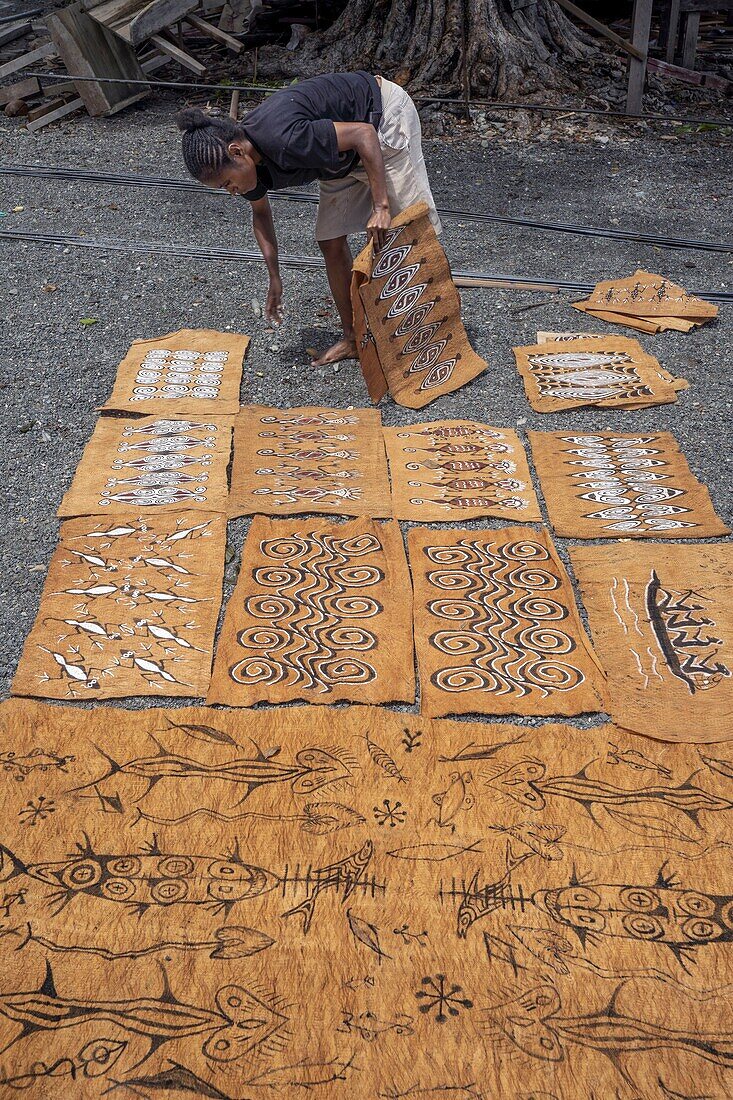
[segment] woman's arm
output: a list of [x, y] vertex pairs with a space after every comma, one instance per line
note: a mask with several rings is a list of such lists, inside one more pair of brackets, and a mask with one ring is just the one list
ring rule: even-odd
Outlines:
[[280, 324], [282, 320], [282, 296], [283, 290], [278, 261], [278, 245], [271, 208], [267, 197], [251, 201], [253, 230], [267, 267], [269, 275], [269, 287], [264, 312], [265, 319], [274, 324]]
[[373, 213], [367, 224], [367, 231], [371, 236], [377, 249], [383, 247], [386, 230], [390, 227], [391, 217], [386, 184], [384, 160], [375, 127], [368, 123], [343, 123], [335, 122], [335, 127], [339, 152], [353, 150], [358, 153], [367, 175], [373, 197]]

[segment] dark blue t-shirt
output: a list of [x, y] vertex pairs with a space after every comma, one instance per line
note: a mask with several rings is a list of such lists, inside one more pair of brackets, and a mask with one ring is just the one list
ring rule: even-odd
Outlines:
[[349, 173], [359, 161], [356, 151], [339, 152], [334, 122], [369, 122], [378, 127], [381, 110], [381, 92], [375, 77], [363, 70], [352, 73], [335, 73], [310, 78], [274, 93], [246, 116], [242, 124], [246, 135], [263, 159], [257, 166], [258, 185], [243, 197], [253, 200], [263, 197], [269, 189], [275, 190], [305, 184], [317, 179], [341, 178]]

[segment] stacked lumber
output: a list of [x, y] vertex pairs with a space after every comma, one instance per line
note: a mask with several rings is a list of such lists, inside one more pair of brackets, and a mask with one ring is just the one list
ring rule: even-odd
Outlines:
[[[63, 8], [56, 10], [39, 23], [26, 18], [0, 25], [0, 54], [12, 54], [6, 61], [0, 57], [0, 81], [49, 61], [55, 67], [48, 77], [25, 78], [0, 89], [0, 105], [8, 115], [25, 115], [27, 128], [33, 131], [84, 108], [92, 116], [109, 116], [150, 94], [146, 77], [166, 65], [177, 64], [201, 80], [209, 69], [211, 48], [223, 48], [236, 56], [245, 49], [245, 44], [210, 20], [220, 16], [224, 0], [77, 0]], [[61, 65], [72, 79], [61, 82], [51, 78], [61, 72]], [[45, 40], [28, 41], [28, 36], [37, 31], [45, 32]]]
[[285, 45], [294, 50], [306, 35], [315, 30], [321, 30], [331, 25], [346, 7], [346, 0], [226, 0], [219, 24], [221, 28], [241, 35], [241, 40], [250, 47], [271, 44]]
[[671, 330], [686, 332], [717, 316], [719, 307], [686, 292], [684, 288], [659, 275], [637, 269], [631, 276], [599, 282], [588, 299], [573, 304], [575, 309], [601, 320], [649, 333]]

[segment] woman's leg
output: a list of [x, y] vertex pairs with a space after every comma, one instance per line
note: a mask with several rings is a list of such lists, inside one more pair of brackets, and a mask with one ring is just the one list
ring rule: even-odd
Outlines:
[[311, 366], [321, 366], [339, 362], [345, 359], [358, 358], [353, 326], [353, 316], [350, 293], [353, 258], [345, 235], [329, 240], [319, 240], [319, 246], [324, 256], [329, 284], [341, 321], [343, 334], [342, 338], [311, 362]]

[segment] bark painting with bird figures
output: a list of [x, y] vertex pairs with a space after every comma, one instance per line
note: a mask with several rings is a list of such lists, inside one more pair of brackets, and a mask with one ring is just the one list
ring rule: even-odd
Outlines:
[[227, 607], [207, 702], [248, 707], [258, 702], [306, 701], [311, 703], [415, 701], [412, 630], [412, 591], [401, 534], [397, 523], [360, 519], [342, 524], [298, 518], [272, 520], [257, 516], [251, 525], [244, 548], [238, 583]]
[[48, 571], [36, 620], [25, 643], [12, 686], [13, 694], [82, 701], [131, 696], [204, 696], [209, 685], [215, 631], [221, 602], [227, 525], [223, 515], [196, 511], [156, 514], [133, 512], [106, 517], [95, 516], [64, 521]]
[[0, 1088], [38, 1100], [53, 1095], [194, 1095], [229, 1098], [308, 1095], [320, 1100], [426, 1097], [615, 1097], [622, 1100], [728, 1096], [733, 1088], [731, 829], [733, 790], [731, 753], [649, 742], [607, 724], [592, 728], [435, 721], [361, 705], [330, 712], [323, 708], [86, 710], [16, 699], [0, 704], [2, 819], [0, 857]]
[[290, 515], [300, 513], [327, 513], [339, 515], [363, 515], [379, 518], [391, 516], [392, 510], [380, 415], [375, 409], [312, 407], [282, 409], [246, 405], [239, 414], [234, 425], [234, 459], [229, 510], [230, 517], [261, 513], [272, 515]]
[[423, 522], [461, 520], [490, 515], [515, 521], [540, 522], [541, 518], [523, 446], [516, 432], [492, 427], [468, 420], [452, 420], [385, 428], [384, 435], [389, 462], [396, 519]]
[[377, 257], [370, 242], [354, 261], [351, 291], [356, 339], [361, 367], [370, 397], [376, 404], [388, 391], [398, 404], [415, 409], [422, 408], [440, 396], [460, 388], [485, 370], [488, 364], [472, 350], [460, 314], [460, 301], [445, 254], [431, 225], [426, 204], [419, 202], [393, 218], [383, 247]]
[[415, 643], [420, 674], [422, 712], [430, 717], [475, 713], [501, 715], [574, 715], [601, 709], [602, 674], [579, 617], [570, 580], [546, 531], [514, 527], [488, 531], [412, 529], [407, 537], [414, 588]]
[[231, 453], [232, 419], [219, 418], [210, 420], [166, 419], [155, 417], [131, 418], [101, 417], [86, 447], [70, 488], [62, 500], [58, 515], [64, 517], [86, 515], [120, 515], [136, 508], [152, 512], [185, 510], [195, 508], [225, 512], [227, 507], [227, 469]]
[[649, 543], [608, 547], [576, 547], [569, 549], [597, 651], [606, 675], [606, 709], [620, 727], [657, 739], [704, 744], [733, 739], [733, 547], [728, 543], [654, 545]]
[[131, 414], [149, 413], [165, 417], [177, 414], [192, 416], [233, 415], [238, 412], [243, 363], [250, 340], [248, 336], [228, 332], [200, 329], [184, 329], [161, 336], [134, 341], [125, 357], [119, 365], [113, 391], [104, 409]]

